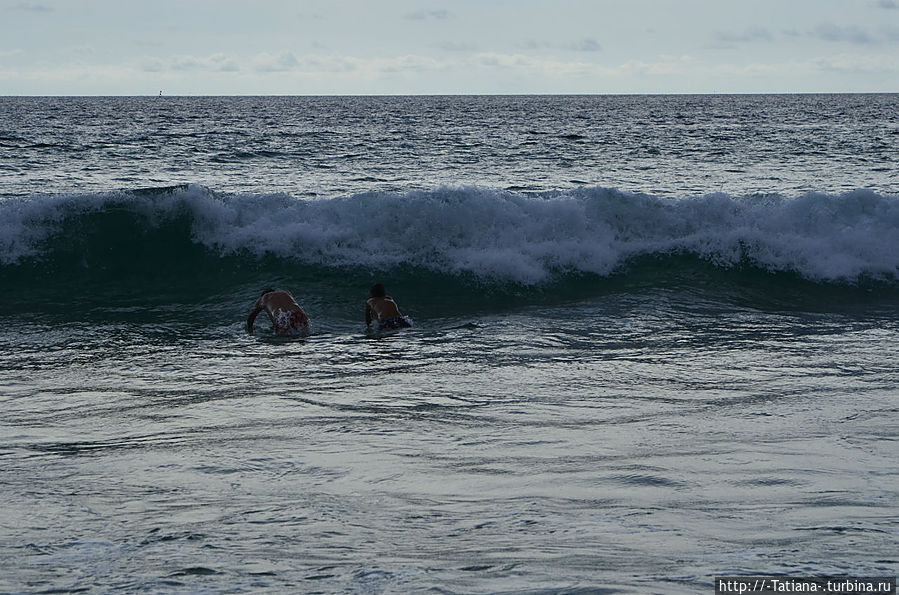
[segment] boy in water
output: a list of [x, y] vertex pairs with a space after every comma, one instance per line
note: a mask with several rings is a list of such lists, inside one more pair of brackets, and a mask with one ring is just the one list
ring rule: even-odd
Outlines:
[[410, 321], [401, 314], [396, 303], [391, 297], [386, 295], [386, 291], [383, 285], [379, 283], [371, 287], [370, 292], [370, 297], [366, 303], [365, 317], [366, 325], [370, 326], [374, 317], [376, 317], [379, 330], [391, 330], [412, 327]]
[[252, 332], [254, 320], [261, 311], [265, 310], [272, 322], [275, 335], [290, 336], [309, 333], [309, 320], [306, 314], [298, 304], [290, 292], [285, 290], [275, 290], [270, 288], [263, 291], [261, 296], [254, 305], [247, 319], [247, 331]]

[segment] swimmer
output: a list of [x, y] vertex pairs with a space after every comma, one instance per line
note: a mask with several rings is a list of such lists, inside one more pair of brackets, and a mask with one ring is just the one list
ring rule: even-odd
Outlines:
[[304, 334], [309, 332], [309, 320], [306, 314], [298, 304], [290, 292], [285, 290], [266, 289], [254, 305], [247, 319], [247, 331], [252, 332], [255, 318], [261, 311], [265, 310], [272, 322], [275, 334], [285, 336]]
[[386, 295], [386, 291], [383, 285], [379, 283], [371, 287], [370, 292], [370, 298], [366, 301], [365, 319], [367, 327], [372, 324], [373, 318], [377, 319], [379, 330], [392, 330], [412, 327], [411, 322], [404, 316], [400, 312], [396, 303], [391, 297]]

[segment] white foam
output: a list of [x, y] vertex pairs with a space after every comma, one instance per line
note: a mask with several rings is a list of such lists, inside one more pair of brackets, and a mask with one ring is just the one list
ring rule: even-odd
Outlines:
[[184, 208], [191, 215], [194, 240], [223, 254], [273, 255], [303, 263], [337, 267], [359, 266], [382, 270], [391, 267], [419, 267], [450, 274], [468, 273], [479, 277], [529, 284], [540, 283], [555, 274], [573, 272], [608, 274], [630, 258], [652, 254], [691, 253], [726, 267], [746, 261], [773, 271], [792, 271], [815, 281], [851, 281], [865, 276], [889, 280], [899, 279], [899, 197], [860, 190], [840, 195], [808, 194], [795, 199], [776, 196], [733, 197], [721, 194], [668, 200], [598, 187], [538, 196], [479, 188], [444, 188], [400, 194], [376, 193], [317, 200], [299, 200], [283, 194], [218, 196], [204, 187], [193, 186], [153, 196], [117, 194], [44, 197], [0, 202], [0, 262], [7, 265], [38, 253], [62, 218], [113, 207], [133, 209], [152, 218], [163, 219]]

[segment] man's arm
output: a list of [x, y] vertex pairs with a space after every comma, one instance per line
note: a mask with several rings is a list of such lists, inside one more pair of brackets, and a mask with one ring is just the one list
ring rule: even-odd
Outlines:
[[259, 302], [258, 300], [249, 314], [247, 320], [247, 332], [252, 333], [253, 325], [255, 319], [258, 314], [263, 310], [263, 306], [260, 303], [261, 299]]
[[370, 326], [372, 321], [372, 312], [370, 302], [367, 301], [366, 304], [365, 316], [365, 320], [366, 326]]

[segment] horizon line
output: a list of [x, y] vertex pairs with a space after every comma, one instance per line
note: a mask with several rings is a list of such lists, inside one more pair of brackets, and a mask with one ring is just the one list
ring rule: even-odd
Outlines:
[[538, 92], [506, 93], [320, 93], [305, 93], [289, 94], [285, 93], [259, 94], [151, 94], [10, 94], [0, 95], [0, 98], [110, 98], [114, 97], [129, 98], [159, 98], [240, 97], [388, 97], [533, 97], [537, 96], [552, 97], [633, 96], [756, 96], [789, 95], [892, 95], [899, 94], [899, 91], [826, 91], [726, 92], [662, 92], [643, 92], [587, 93], [560, 93]]

